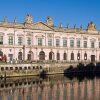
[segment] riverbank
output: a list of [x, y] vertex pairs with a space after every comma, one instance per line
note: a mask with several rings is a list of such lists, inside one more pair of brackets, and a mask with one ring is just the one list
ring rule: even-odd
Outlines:
[[[38, 76], [42, 74], [40, 73], [44, 74], [45, 71], [45, 74], [51, 75], [54, 74], [63, 74], [69, 70], [67, 69], [74, 68], [74, 69], [78, 67], [76, 66], [79, 66], [79, 63], [31, 63], [29, 64], [4, 64], [0, 65], [0, 77], [12, 77], [27, 76]], [[89, 63], [80, 63], [85, 66], [89, 65]], [[95, 65], [93, 66], [97, 65], [97, 63], [92, 63]], [[72, 69], [71, 72], [73, 71]], [[80, 66], [79, 68], [81, 68]]]

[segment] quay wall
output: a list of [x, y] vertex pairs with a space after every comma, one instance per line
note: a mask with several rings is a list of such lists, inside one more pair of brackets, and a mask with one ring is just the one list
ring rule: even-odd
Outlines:
[[0, 65], [0, 77], [13, 77], [17, 76], [15, 77], [22, 76], [27, 76], [36, 75], [34, 76], [40, 75], [40, 73], [44, 70], [46, 70], [47, 74], [63, 74], [65, 69], [69, 68], [70, 66], [77, 67], [77, 65], [80, 63], [48, 63], [50, 64], [42, 63], [38, 63], [34, 64], [8, 64]]

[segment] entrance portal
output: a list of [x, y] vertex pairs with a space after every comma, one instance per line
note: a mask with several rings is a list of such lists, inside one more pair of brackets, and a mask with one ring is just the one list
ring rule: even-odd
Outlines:
[[95, 55], [91, 55], [91, 62], [94, 62], [95, 60]]

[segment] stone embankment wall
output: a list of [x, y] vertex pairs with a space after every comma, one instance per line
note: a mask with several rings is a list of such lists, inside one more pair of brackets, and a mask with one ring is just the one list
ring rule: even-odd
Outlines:
[[0, 65], [0, 77], [5, 77], [20, 76], [25, 76], [36, 75], [40, 75], [40, 74], [44, 69], [47, 73], [48, 74], [63, 74], [65, 69], [69, 68], [72, 64], [73, 67], [75, 67], [79, 64], [77, 63], [52, 63], [48, 64], [42, 63], [39, 63], [35, 64], [8, 64]]

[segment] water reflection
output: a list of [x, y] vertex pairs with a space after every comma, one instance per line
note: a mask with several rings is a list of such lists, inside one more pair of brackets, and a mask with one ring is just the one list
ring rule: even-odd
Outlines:
[[49, 76], [44, 79], [43, 78], [35, 77], [30, 77], [10, 78], [4, 79], [0, 79], [0, 100], [100, 100], [100, 79], [96, 77], [92, 78], [94, 79], [85, 78], [82, 80], [81, 81], [76, 78], [71, 79], [62, 75], [57, 75], [55, 76]]

